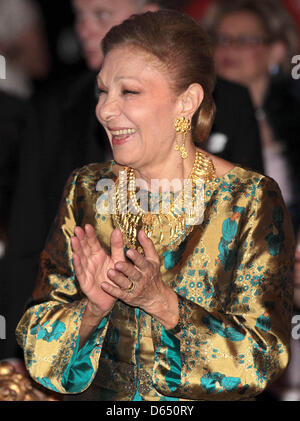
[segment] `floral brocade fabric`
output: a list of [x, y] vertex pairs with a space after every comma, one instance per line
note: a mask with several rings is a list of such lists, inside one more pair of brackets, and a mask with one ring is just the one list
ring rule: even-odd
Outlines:
[[74, 272], [70, 240], [76, 226], [93, 225], [104, 249], [110, 253], [110, 236], [114, 228], [111, 216], [98, 213], [96, 205], [100, 193], [95, 189], [100, 178], [116, 178], [112, 170], [114, 162], [104, 164], [91, 164], [73, 172], [66, 186], [59, 211], [41, 256], [39, 279], [33, 295], [33, 301], [19, 323], [17, 329], [17, 338], [24, 351], [26, 365], [33, 379], [53, 391], [93, 400], [244, 400], [256, 396], [281, 375], [289, 362], [290, 323], [292, 307], [292, 278], [295, 242], [291, 222], [279, 189], [275, 181], [267, 176], [236, 166], [224, 176], [204, 183], [205, 211], [203, 223], [195, 226], [187, 238], [174, 250], [162, 249], [159, 233], [153, 233], [152, 239], [160, 257], [162, 278], [179, 296], [180, 321], [182, 328], [180, 340], [156, 320], [141, 310], [118, 301], [109, 315], [105, 318], [84, 347], [78, 350], [81, 320], [86, 304], [86, 299], [81, 292]]

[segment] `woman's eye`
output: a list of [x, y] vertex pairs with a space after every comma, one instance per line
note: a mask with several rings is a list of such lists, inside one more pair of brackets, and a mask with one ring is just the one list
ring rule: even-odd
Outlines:
[[95, 90], [96, 96], [97, 97], [98, 97], [102, 94], [106, 92], [102, 89], [98, 87], [97, 86]]
[[95, 11], [94, 14], [95, 18], [99, 21], [101, 22], [106, 21], [108, 21], [111, 17], [111, 13], [104, 11]]
[[122, 92], [123, 95], [129, 95], [127, 94], [131, 95], [130, 94], [134, 95], [139, 93], [137, 91], [129, 90], [124, 89]]

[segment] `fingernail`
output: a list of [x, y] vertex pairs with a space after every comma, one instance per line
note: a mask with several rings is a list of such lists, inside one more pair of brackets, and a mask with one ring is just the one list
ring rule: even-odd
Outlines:
[[114, 276], [113, 275], [112, 269], [111, 269], [107, 271], [107, 276], [109, 279]]
[[115, 268], [120, 271], [122, 270], [122, 262], [118, 262], [115, 264]]
[[148, 237], [145, 231], [143, 230], [140, 231], [141, 235], [145, 238], [149, 238]]
[[133, 256], [134, 252], [132, 249], [128, 249], [130, 250], [127, 250], [126, 255], [130, 257], [130, 255]]

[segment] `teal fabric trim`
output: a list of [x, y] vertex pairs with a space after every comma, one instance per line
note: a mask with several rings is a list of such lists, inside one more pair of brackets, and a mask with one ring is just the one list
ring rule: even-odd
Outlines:
[[181, 243], [176, 251], [174, 251], [168, 250], [167, 252], [163, 253], [164, 263], [165, 268], [168, 270], [170, 270], [178, 263], [182, 256], [185, 251], [187, 243], [187, 239]]
[[159, 401], [179, 401], [179, 398], [167, 397], [161, 397]]
[[[165, 346], [167, 349], [167, 356], [171, 369], [169, 373], [165, 378], [169, 388], [172, 392], [177, 389], [181, 382], [181, 368], [180, 345], [180, 340], [173, 335], [169, 333], [162, 326], [162, 346]], [[137, 340], [135, 352], [136, 354], [136, 361], [138, 372], [140, 368], [140, 363], [139, 336], [139, 329], [140, 313], [140, 309], [136, 308], [137, 327], [138, 325], [137, 334]], [[139, 394], [139, 387], [140, 385], [138, 380], [136, 392], [132, 400], [135, 401], [144, 401], [143, 397]], [[162, 396], [159, 400], [166, 401], [177, 401], [180, 399], [166, 396]]]
[[166, 382], [170, 390], [173, 392], [180, 386], [181, 382], [181, 371], [182, 367], [180, 349], [180, 340], [174, 335], [170, 333], [162, 325], [162, 333], [161, 337], [162, 347], [167, 348], [166, 357], [170, 366], [170, 369], [168, 373], [165, 377]]
[[[135, 309], [136, 313], [137, 325], [137, 341], [135, 350], [136, 358], [137, 368], [138, 372], [140, 368], [140, 360], [139, 353], [140, 355], [139, 346], [139, 324], [140, 314], [140, 310], [141, 309], [137, 308]], [[139, 393], [139, 381], [138, 379], [137, 389], [135, 394], [132, 400], [135, 401], [143, 401], [143, 399]]]
[[[136, 311], [137, 327], [138, 325], [137, 332], [137, 341], [135, 351], [136, 355], [136, 359], [137, 369], [139, 372], [140, 368], [140, 358], [139, 339], [139, 329], [140, 313], [140, 309], [137, 308]], [[136, 394], [135, 392], [135, 394], [132, 400], [135, 401], [144, 401], [143, 397], [140, 395], [139, 390], [140, 383], [138, 379]], [[160, 400], [167, 401], [177, 401], [180, 399], [165, 396], [160, 398]], [[177, 339], [176, 336], [175, 339]], [[180, 348], [179, 351], [180, 353]]]
[[82, 348], [79, 351], [79, 334], [78, 337], [76, 347], [73, 353], [72, 357], [64, 374], [62, 380], [62, 385], [67, 393], [80, 393], [89, 383], [93, 375], [94, 371], [90, 357], [92, 351], [96, 345], [97, 338], [99, 334], [104, 328], [107, 322], [107, 318], [103, 318], [103, 319], [93, 334]]
[[139, 393], [139, 392], [138, 388], [132, 400], [135, 401], [143, 401], [143, 399]]

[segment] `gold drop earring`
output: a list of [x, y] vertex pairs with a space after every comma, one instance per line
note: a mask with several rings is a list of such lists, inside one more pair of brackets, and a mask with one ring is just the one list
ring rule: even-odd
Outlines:
[[[191, 130], [191, 123], [189, 119], [186, 119], [184, 116], [180, 118], [177, 118], [174, 125], [176, 130], [176, 143], [174, 149], [181, 152], [181, 155], [182, 159], [186, 159], [188, 156], [188, 154], [185, 147], [186, 136], [187, 132]], [[178, 139], [181, 133], [182, 137], [182, 144], [183, 145], [179, 146]]]

